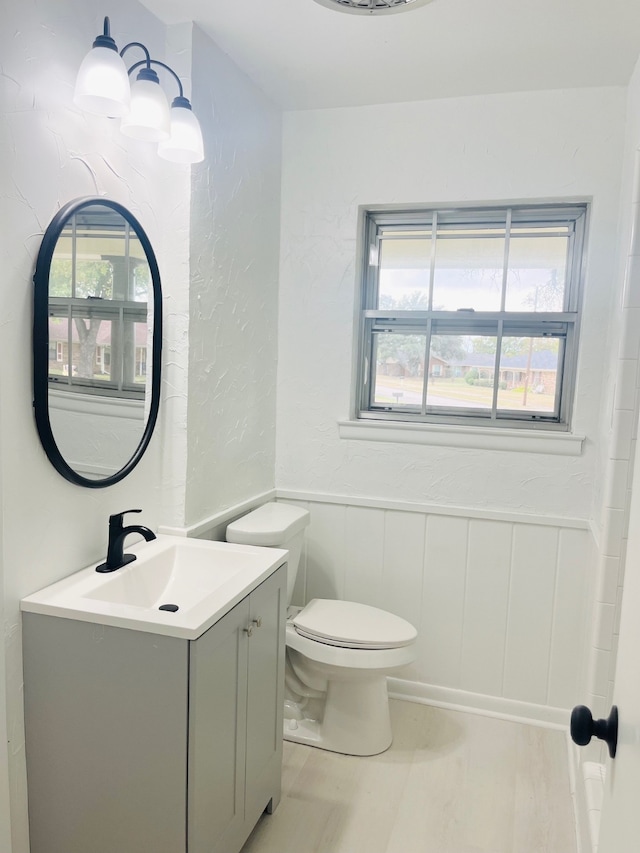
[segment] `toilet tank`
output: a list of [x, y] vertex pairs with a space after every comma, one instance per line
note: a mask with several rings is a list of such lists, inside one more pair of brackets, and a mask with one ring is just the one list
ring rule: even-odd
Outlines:
[[309, 523], [309, 512], [303, 508], [283, 503], [270, 502], [259, 507], [228, 525], [226, 532], [226, 540], [231, 543], [281, 548], [289, 550], [287, 589], [287, 599], [289, 604], [293, 593], [301, 551], [304, 531]]

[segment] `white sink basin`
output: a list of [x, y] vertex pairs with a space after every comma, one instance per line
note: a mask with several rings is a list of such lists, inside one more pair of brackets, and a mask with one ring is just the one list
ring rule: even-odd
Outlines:
[[239, 553], [226, 549], [212, 548], [210, 543], [196, 543], [187, 540], [177, 543], [160, 543], [163, 547], [150, 554], [151, 549], [142, 546], [136, 561], [121, 569], [107, 575], [107, 580], [85, 594], [86, 598], [126, 605], [155, 609], [164, 604], [177, 604], [181, 610], [190, 609], [225, 584], [250, 570], [256, 563], [261, 566], [264, 561], [263, 554]]
[[[110, 574], [95, 572], [97, 563], [21, 600], [21, 610], [192, 639], [199, 636], [286, 561], [288, 551], [160, 535], [154, 541], [126, 545], [125, 552], [136, 554], [136, 560]], [[173, 605], [173, 610], [158, 609], [164, 605]]]

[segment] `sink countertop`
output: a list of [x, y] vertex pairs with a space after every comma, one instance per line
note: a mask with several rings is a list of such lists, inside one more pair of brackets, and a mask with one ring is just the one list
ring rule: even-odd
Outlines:
[[[288, 554], [286, 550], [172, 536], [159, 534], [151, 543], [142, 541], [125, 547], [125, 552], [136, 554], [135, 561], [111, 573], [99, 573], [94, 570], [102, 560], [20, 600], [22, 611], [171, 636], [189, 640], [195, 640], [230, 610], [286, 561]], [[158, 609], [161, 604], [176, 604], [179, 609], [175, 612]]]

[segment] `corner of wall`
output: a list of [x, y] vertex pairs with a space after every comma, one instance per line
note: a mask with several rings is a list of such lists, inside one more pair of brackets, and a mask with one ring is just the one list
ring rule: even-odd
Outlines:
[[265, 95], [199, 27], [193, 26], [192, 57], [193, 104], [202, 123], [207, 161], [193, 168], [190, 217], [189, 352], [186, 444], [187, 448], [185, 512], [187, 528], [275, 487], [275, 391], [276, 387], [281, 145], [281, 114]]

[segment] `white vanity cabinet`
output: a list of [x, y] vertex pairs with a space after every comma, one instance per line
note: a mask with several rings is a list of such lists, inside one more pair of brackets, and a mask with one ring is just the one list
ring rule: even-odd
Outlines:
[[280, 567], [199, 637], [193, 640], [29, 612], [23, 614], [26, 740], [31, 853], [238, 853], [264, 809], [273, 810], [280, 799], [286, 595], [286, 566]]

